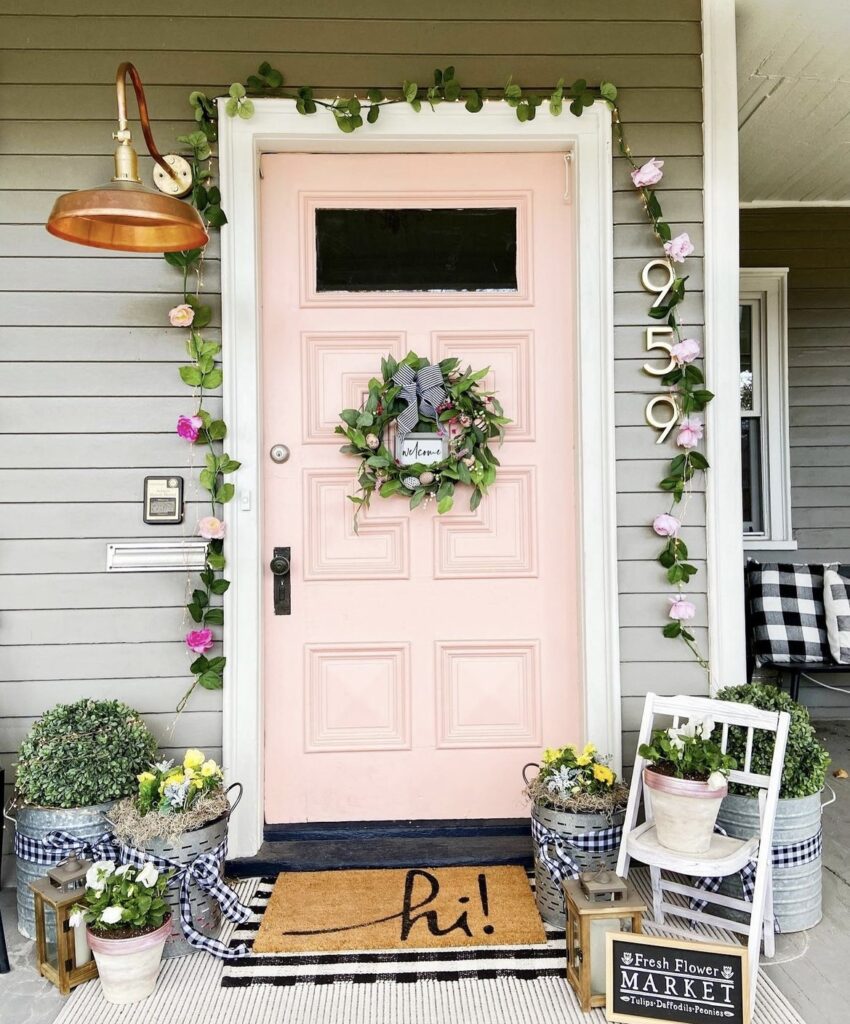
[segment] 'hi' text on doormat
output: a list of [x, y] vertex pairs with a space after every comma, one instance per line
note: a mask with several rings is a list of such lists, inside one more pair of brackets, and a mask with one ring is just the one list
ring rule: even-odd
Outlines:
[[252, 949], [256, 953], [282, 953], [500, 945], [528, 945], [546, 943], [546, 937], [524, 869], [518, 866], [354, 870], [280, 873]]

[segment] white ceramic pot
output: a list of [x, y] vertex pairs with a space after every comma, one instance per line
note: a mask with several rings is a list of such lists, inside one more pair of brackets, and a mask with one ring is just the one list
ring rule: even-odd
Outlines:
[[713, 789], [705, 782], [677, 778], [657, 773], [647, 768], [643, 774], [644, 784], [651, 792], [651, 810], [659, 842], [667, 848], [680, 853], [700, 854], [708, 851], [722, 800], [727, 795], [728, 785]]
[[121, 1004], [139, 1002], [152, 994], [155, 988], [164, 946], [170, 931], [170, 915], [158, 929], [137, 937], [116, 939], [95, 935], [87, 929], [88, 940], [96, 961], [104, 999], [111, 1003]]

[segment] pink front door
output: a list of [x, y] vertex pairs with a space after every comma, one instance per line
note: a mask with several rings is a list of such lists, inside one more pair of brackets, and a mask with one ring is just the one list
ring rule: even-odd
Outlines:
[[[283, 464], [265, 458], [265, 558], [278, 546], [291, 546], [291, 615], [274, 615], [270, 571], [265, 591], [265, 808], [268, 822], [505, 817], [523, 813], [521, 768], [546, 746], [581, 740], [575, 495], [573, 212], [566, 200], [563, 154], [275, 155], [263, 157], [262, 208], [264, 448], [285, 444], [292, 454]], [[454, 355], [476, 368], [492, 367], [488, 381], [511, 417], [496, 485], [474, 513], [461, 486], [452, 512], [438, 517], [433, 505], [410, 511], [406, 498], [375, 498], [355, 535], [352, 519], [357, 461], [339, 452], [338, 412], [358, 405], [387, 352], [400, 359], [411, 349], [436, 361]]]

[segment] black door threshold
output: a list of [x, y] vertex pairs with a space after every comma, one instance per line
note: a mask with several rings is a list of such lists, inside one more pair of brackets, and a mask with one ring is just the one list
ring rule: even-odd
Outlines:
[[428, 821], [317, 823], [266, 826], [265, 841], [255, 857], [228, 860], [227, 873], [236, 877], [272, 875], [282, 871], [338, 870], [359, 868], [422, 867], [460, 866], [484, 864], [518, 864], [528, 868], [533, 861], [528, 819], [480, 819], [457, 821]]

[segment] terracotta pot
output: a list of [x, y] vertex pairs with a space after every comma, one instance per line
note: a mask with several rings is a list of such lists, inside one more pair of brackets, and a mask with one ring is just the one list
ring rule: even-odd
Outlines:
[[727, 794], [728, 787], [725, 783], [721, 788], [710, 789], [707, 782], [682, 779], [658, 773], [646, 768], [643, 774], [644, 785], [651, 791], [651, 810], [659, 842], [667, 848], [680, 853], [700, 854], [708, 851], [722, 800]]
[[87, 928], [88, 940], [96, 961], [104, 999], [108, 1002], [117, 1004], [132, 1003], [143, 1000], [152, 994], [155, 988], [164, 946], [170, 931], [170, 915], [157, 930], [136, 937], [116, 939], [95, 935]]

